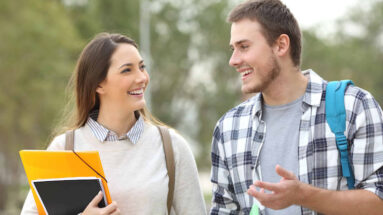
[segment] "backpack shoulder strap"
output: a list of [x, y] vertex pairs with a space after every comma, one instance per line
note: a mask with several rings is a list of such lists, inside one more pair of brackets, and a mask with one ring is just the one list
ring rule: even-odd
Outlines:
[[166, 127], [162, 126], [157, 126], [160, 132], [163, 144], [164, 151], [165, 153], [166, 165], [168, 173], [169, 178], [169, 182], [168, 186], [169, 188], [167, 200], [167, 204], [168, 214], [170, 215], [171, 208], [173, 199], [175, 180], [175, 166], [173, 149], [171, 139], [169, 132], [169, 131]]
[[326, 89], [325, 107], [326, 117], [327, 122], [332, 132], [335, 134], [337, 147], [340, 153], [341, 164], [342, 168], [342, 173], [343, 177], [346, 177], [349, 190], [350, 189], [354, 189], [354, 185], [355, 181], [350, 164], [349, 160], [348, 151], [348, 144], [346, 136], [344, 134], [346, 127], [346, 113], [345, 109], [344, 98], [345, 90], [348, 85], [353, 85], [353, 82], [350, 80], [344, 80], [340, 81], [333, 81], [328, 83]]
[[65, 138], [65, 150], [68, 150], [73, 151], [74, 149], [74, 130], [70, 130], [66, 132], [65, 135], [66, 135]]

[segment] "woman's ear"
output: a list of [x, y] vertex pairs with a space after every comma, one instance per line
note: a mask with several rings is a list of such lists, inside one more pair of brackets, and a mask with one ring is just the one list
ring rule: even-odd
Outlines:
[[101, 83], [97, 86], [96, 91], [99, 95], [100, 93], [100, 95], [105, 93], [105, 91], [102, 85], [102, 83]]
[[288, 35], [286, 34], [281, 34], [277, 39], [275, 42], [274, 48], [275, 54], [281, 57], [286, 55], [287, 54], [288, 54], [290, 46], [290, 40]]

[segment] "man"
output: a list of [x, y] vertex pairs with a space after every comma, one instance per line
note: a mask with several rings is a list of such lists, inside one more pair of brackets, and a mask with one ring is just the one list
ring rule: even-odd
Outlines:
[[336, 145], [335, 136], [331, 131], [326, 121], [325, 110], [325, 92], [327, 83], [312, 70], [300, 71], [301, 33], [297, 22], [287, 7], [278, 0], [256, 0], [242, 3], [231, 11], [228, 20], [232, 23], [230, 45], [233, 51], [229, 64], [242, 76], [242, 93], [258, 93], [253, 97], [227, 112], [218, 122], [214, 131], [212, 146], [212, 170], [213, 196], [211, 214], [248, 214], [255, 203], [263, 214], [348, 214], [383, 214], [383, 121], [382, 110], [372, 96], [366, 91], [354, 86], [349, 86], [345, 91], [346, 127], [345, 135], [348, 141], [351, 167], [355, 178], [355, 190], [347, 190], [347, 180], [342, 175], [339, 152]]

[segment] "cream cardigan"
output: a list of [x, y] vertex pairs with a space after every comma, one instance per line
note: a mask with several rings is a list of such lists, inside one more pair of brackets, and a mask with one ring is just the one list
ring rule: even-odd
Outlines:
[[[108, 184], [112, 200], [116, 201], [122, 214], [141, 214], [145, 215], [160, 214], [167, 214], [167, 208], [166, 204], [168, 189], [168, 178], [163, 148], [161, 138], [158, 130], [155, 126], [145, 122], [144, 130], [137, 144], [133, 144], [127, 140], [108, 142], [108, 141], [103, 142], [98, 141], [86, 125], [76, 130], [75, 137], [75, 150], [80, 151], [84, 151], [95, 150], [99, 151], [100, 157]], [[199, 182], [198, 174], [195, 161], [191, 151], [186, 141], [177, 133], [174, 130], [170, 129], [175, 161], [175, 188], [171, 214], [183, 215], [186, 214], [206, 214], [206, 210]], [[30, 191], [25, 201], [21, 215], [37, 214], [37, 209], [31, 192]], [[65, 143], [65, 135], [60, 135], [53, 140], [47, 150], [63, 150]]]

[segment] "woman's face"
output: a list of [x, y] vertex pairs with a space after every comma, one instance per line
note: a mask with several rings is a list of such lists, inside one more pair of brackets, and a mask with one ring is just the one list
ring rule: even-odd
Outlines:
[[108, 111], [115, 111], [130, 112], [142, 109], [145, 105], [144, 92], [149, 81], [149, 76], [147, 72], [143, 61], [137, 49], [132, 45], [125, 43], [121, 43], [116, 49], [111, 58], [111, 64], [108, 70], [106, 78], [99, 85], [97, 89], [100, 99], [100, 109], [104, 108]]

